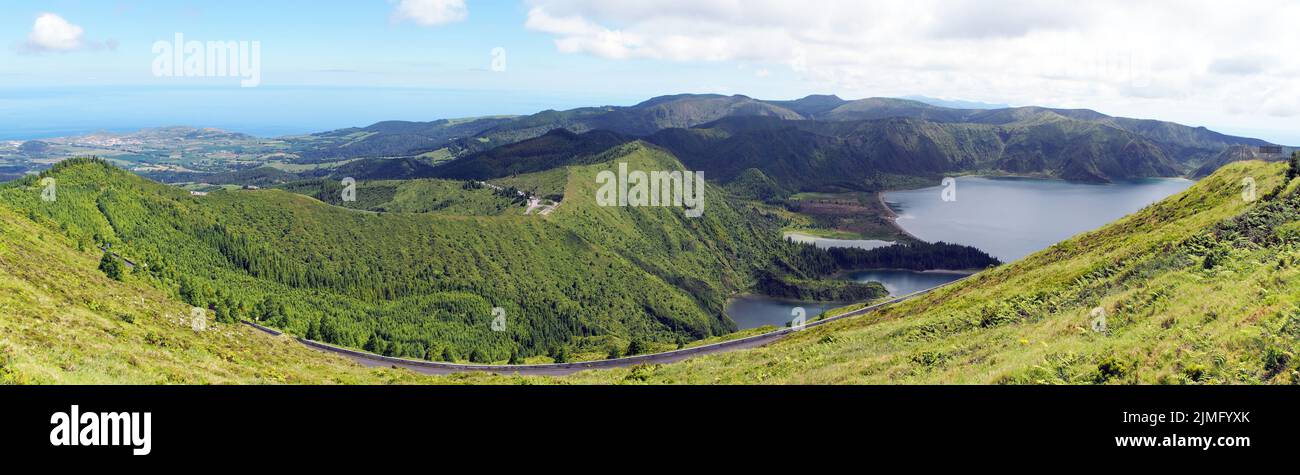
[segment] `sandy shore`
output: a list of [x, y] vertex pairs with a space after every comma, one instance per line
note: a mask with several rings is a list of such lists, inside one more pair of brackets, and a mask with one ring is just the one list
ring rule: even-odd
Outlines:
[[915, 241], [926, 242], [905, 229], [897, 223], [898, 215], [887, 204], [884, 197], [884, 192], [877, 192], [876, 196], [881, 208], [885, 214], [886, 220], [900, 233]]

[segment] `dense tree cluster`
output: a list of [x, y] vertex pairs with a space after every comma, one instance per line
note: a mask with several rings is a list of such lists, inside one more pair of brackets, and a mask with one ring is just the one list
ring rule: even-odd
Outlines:
[[888, 295], [888, 291], [879, 283], [858, 283], [849, 281], [798, 279], [772, 272], [765, 272], [760, 275], [756, 285], [757, 292], [774, 297], [804, 301], [839, 302], [856, 302], [873, 300]]
[[[111, 244], [113, 251], [143, 265], [135, 274], [197, 307], [210, 309], [220, 321], [256, 320], [304, 337], [399, 357], [493, 361], [517, 360], [538, 355], [567, 358], [586, 341], [601, 342], [606, 337], [666, 342], [720, 335], [735, 328], [722, 314], [722, 305], [730, 291], [722, 279], [744, 286], [746, 269], [720, 266], [732, 255], [766, 252], [753, 248], [753, 228], [716, 221], [737, 216], [690, 221], [668, 210], [573, 209], [579, 215], [573, 223], [557, 223], [518, 215], [477, 218], [438, 215], [365, 213], [332, 207], [279, 190], [218, 192], [197, 198], [182, 190], [141, 180], [96, 159], [68, 160], [46, 173], [59, 179], [59, 202], [40, 202], [36, 176], [0, 189], [3, 199], [72, 237], [83, 250]], [[503, 307], [507, 323], [501, 332], [492, 329], [493, 307]]]
[[982, 269], [1002, 264], [999, 260], [974, 247], [942, 242], [931, 243], [919, 242], [889, 246], [868, 250], [856, 248], [842, 248], [820, 249], [811, 244], [789, 242], [794, 254], [792, 261], [797, 269], [815, 276], [827, 275], [843, 270], [882, 269], [935, 270], [961, 270]]
[[110, 252], [105, 251], [99, 264], [99, 270], [103, 271], [107, 277], [115, 280], [122, 281], [124, 277], [125, 271], [124, 263]]

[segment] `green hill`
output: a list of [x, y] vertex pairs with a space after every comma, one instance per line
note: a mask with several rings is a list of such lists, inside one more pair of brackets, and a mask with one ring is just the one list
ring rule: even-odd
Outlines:
[[947, 174], [968, 173], [1037, 175], [1093, 182], [1146, 177], [1175, 176], [1182, 172], [1158, 147], [1134, 135], [1114, 128], [1070, 120], [1060, 120], [1041, 124], [1006, 126], [933, 122], [915, 119], [892, 119], [834, 122], [794, 121], [752, 118], [730, 118], [692, 129], [667, 129], [646, 139], [671, 151], [690, 167], [705, 171], [725, 182], [754, 167], [784, 187], [798, 191], [829, 191], [838, 189], [876, 191], [910, 179], [935, 179]]
[[[750, 169], [759, 171], [788, 192], [849, 190], [873, 191], [961, 173], [1004, 174], [1051, 177], [1088, 182], [1105, 182], [1140, 178], [1182, 176], [1199, 168], [1210, 171], [1231, 160], [1220, 158], [1226, 148], [1246, 148], [1254, 145], [1230, 145], [1236, 138], [1150, 121], [1121, 120], [1093, 112], [1030, 108], [966, 111], [945, 108], [899, 99], [848, 102], [833, 110], [855, 107], [870, 114], [827, 115], [835, 120], [795, 120], [773, 115], [733, 115], [691, 128], [665, 128], [643, 139], [667, 149], [686, 165], [726, 184]], [[402, 178], [430, 177], [487, 179], [540, 171], [566, 165], [587, 163], [600, 151], [635, 138], [603, 130], [578, 134], [557, 128], [541, 136], [454, 159], [439, 166], [425, 165], [407, 170], [368, 171], [392, 167], [394, 160], [353, 162], [332, 173], [337, 177]], [[787, 105], [804, 110], [826, 105], [827, 99]]]
[[[153, 287], [147, 274], [130, 274], [123, 283], [109, 278], [96, 268], [101, 255], [93, 248], [78, 249], [77, 242], [62, 235], [41, 213], [20, 214], [0, 204], [0, 384], [253, 384], [276, 383], [307, 384], [366, 384], [422, 381], [409, 373], [386, 370], [368, 370], [343, 359], [306, 348], [289, 339], [272, 337], [246, 326], [216, 323], [208, 312], [204, 331], [193, 330], [190, 306]], [[40, 194], [41, 188], [23, 188], [6, 191]]]
[[632, 106], [622, 107], [609, 106], [581, 108], [563, 111], [548, 110], [522, 117], [495, 117], [449, 121], [417, 122], [392, 121], [379, 123], [363, 128], [349, 128], [289, 139], [295, 146], [303, 149], [301, 155], [306, 162], [359, 157], [407, 157], [444, 149], [455, 156], [462, 156], [542, 136], [556, 129], [564, 129], [577, 133], [599, 130], [640, 137], [667, 128], [686, 128], [732, 116], [765, 116], [792, 119], [801, 119], [800, 114], [773, 104], [739, 95], [729, 96], [709, 94], [682, 94], [656, 97]]
[[[1300, 208], [1297, 181], [1282, 189], [1285, 164], [1233, 163], [1188, 190], [1120, 220], [964, 282], [874, 314], [816, 327], [766, 347], [703, 357], [676, 364], [584, 373], [565, 381], [585, 383], [632, 382], [665, 383], [919, 383], [1032, 384], [1153, 383], [1165, 384], [1300, 383], [1300, 361], [1295, 357], [1300, 338]], [[1254, 178], [1260, 200], [1249, 203], [1242, 199], [1242, 181]], [[1104, 314], [1104, 327], [1093, 323]]]
[[284, 190], [309, 196], [333, 205], [374, 212], [439, 213], [463, 216], [495, 216], [509, 213], [522, 214], [524, 198], [509, 190], [494, 190], [475, 181], [442, 180], [438, 179], [420, 179], [416, 180], [392, 180], [360, 181], [356, 183], [355, 201], [343, 201], [343, 184], [335, 180], [314, 180], [295, 182], [278, 187]]
[[598, 159], [599, 154], [613, 147], [631, 141], [630, 137], [607, 131], [593, 131], [579, 135], [564, 129], [556, 129], [537, 138], [506, 145], [445, 164], [430, 171], [427, 176], [454, 179], [473, 179], [480, 180], [548, 170], [569, 165], [589, 164]]
[[[424, 208], [430, 196], [477, 196], [482, 190], [449, 189], [450, 181], [362, 184], [358, 198], [378, 195], [378, 206], [412, 212], [381, 213], [343, 208], [282, 190], [229, 190], [201, 196], [145, 180], [95, 160], [77, 159], [63, 162], [40, 177], [27, 178], [0, 188], [0, 202], [35, 216], [86, 250], [106, 244], [128, 259], [148, 265], [147, 280], [180, 300], [213, 310], [218, 320], [254, 319], [314, 339], [402, 357], [503, 362], [513, 354], [544, 355], [561, 347], [586, 348], [604, 345], [610, 338], [670, 343], [722, 335], [735, 329], [722, 310], [727, 297], [754, 285], [758, 271], [794, 257], [799, 250], [779, 240], [780, 218], [738, 211], [722, 191], [706, 186], [704, 216], [686, 219], [681, 209], [600, 207], [595, 204], [595, 174], [620, 162], [642, 170], [682, 170], [673, 156], [638, 142], [607, 150], [595, 164], [558, 169], [567, 174], [563, 205], [547, 216], [467, 211], [493, 205], [492, 195], [457, 202], [464, 214]], [[58, 180], [58, 202], [44, 203], [32, 189], [45, 176]], [[492, 331], [493, 307], [503, 307], [509, 323], [504, 331]], [[798, 279], [814, 278], [788, 263], [779, 269]], [[547, 184], [557, 177], [553, 171], [536, 176]]]

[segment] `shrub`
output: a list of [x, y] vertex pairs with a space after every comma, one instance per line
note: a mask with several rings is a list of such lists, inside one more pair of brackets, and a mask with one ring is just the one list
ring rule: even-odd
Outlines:
[[1264, 369], [1269, 378], [1279, 373], [1288, 366], [1291, 356], [1289, 353], [1275, 346], [1270, 346], [1265, 349], [1263, 357]]
[[99, 266], [99, 270], [103, 271], [108, 278], [119, 281], [123, 281], [124, 271], [124, 266], [121, 260], [111, 253], [106, 251], [102, 257]]
[[555, 363], [568, 363], [570, 358], [568, 352], [567, 347], [563, 346], [558, 346], [553, 348], [551, 352], [551, 356]]
[[1121, 379], [1130, 373], [1130, 369], [1129, 364], [1113, 356], [1108, 356], [1099, 363], [1093, 377], [1094, 382], [1098, 384], [1104, 384], [1110, 381]]
[[627, 349], [625, 354], [628, 356], [632, 356], [636, 355], [641, 354], [647, 351], [646, 344], [642, 340], [634, 338], [630, 342]]

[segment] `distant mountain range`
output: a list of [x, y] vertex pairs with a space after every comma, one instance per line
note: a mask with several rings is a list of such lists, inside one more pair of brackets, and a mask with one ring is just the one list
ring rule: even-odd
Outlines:
[[130, 134], [101, 134], [0, 145], [1, 178], [14, 178], [74, 153], [99, 155], [157, 181], [269, 185], [316, 178], [396, 179], [425, 178], [487, 179], [544, 170], [563, 165], [587, 163], [590, 157], [614, 146], [638, 140], [664, 148], [689, 166], [724, 184], [742, 175], [764, 184], [770, 180], [786, 193], [805, 191], [869, 191], [933, 181], [936, 177], [967, 173], [1048, 177], [1096, 183], [1150, 177], [1204, 177], [1226, 164], [1245, 159], [1281, 160], [1293, 151], [1258, 139], [1234, 136], [1169, 122], [1115, 117], [1090, 110], [1014, 107], [927, 98], [871, 98], [849, 101], [833, 95], [814, 95], [795, 100], [769, 101], [740, 96], [682, 94], [657, 97], [629, 107], [606, 106], [542, 112], [525, 116], [499, 116], [419, 122], [391, 121], [313, 134], [266, 139], [212, 129], [177, 127], [149, 129]]
[[304, 162], [324, 162], [369, 157], [408, 157], [396, 174], [375, 172], [395, 167], [390, 159], [366, 159], [332, 171], [329, 175], [350, 174], [378, 178], [449, 177], [487, 178], [544, 169], [565, 160], [581, 162], [583, 154], [592, 154], [616, 142], [642, 139], [672, 151], [688, 166], [707, 171], [725, 181], [752, 167], [794, 191], [823, 188], [873, 190], [902, 177], [928, 178], [953, 173], [1017, 174], [1096, 182], [1152, 177], [1200, 176], [1243, 155], [1224, 152], [1273, 145], [1267, 142], [1169, 122], [1113, 117], [1092, 110], [1033, 107], [999, 108], [952, 108], [909, 99], [873, 98], [850, 101], [831, 95], [816, 95], [789, 101], [765, 101], [738, 95], [674, 95], [654, 98], [630, 107], [594, 107], [521, 116], [426, 122], [384, 122], [364, 128], [328, 132], [311, 136], [310, 146], [300, 154]]

